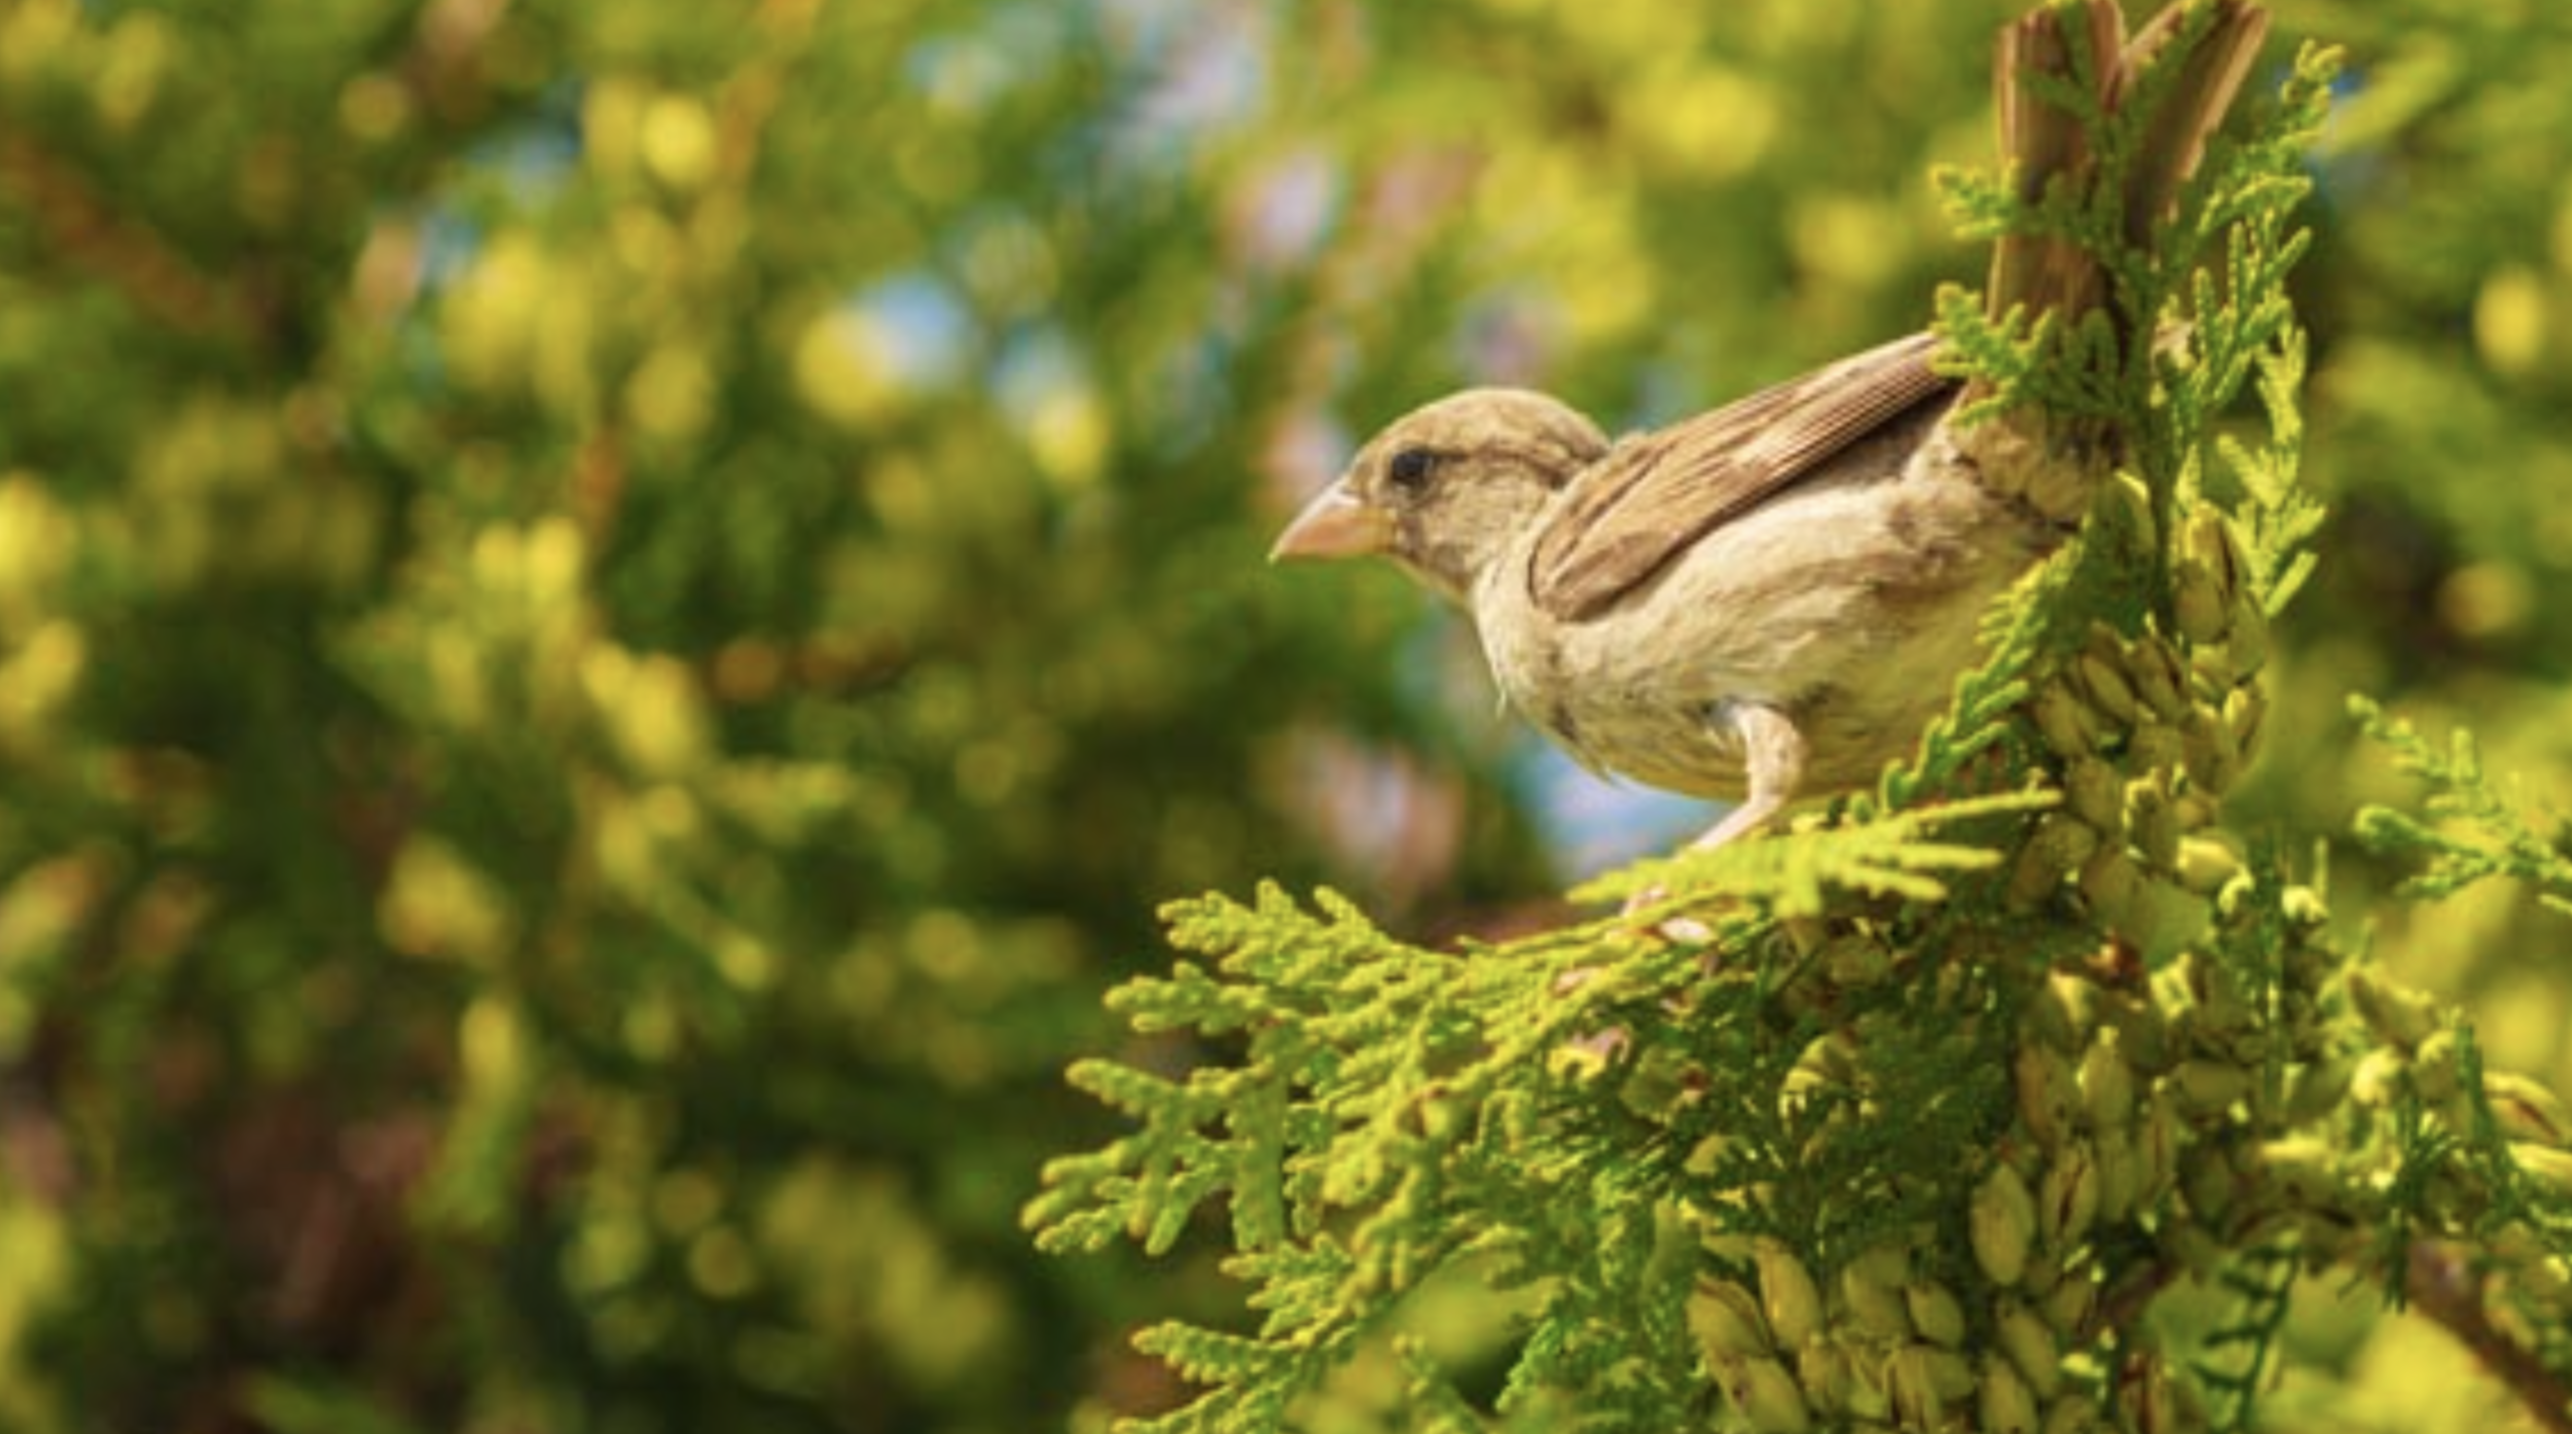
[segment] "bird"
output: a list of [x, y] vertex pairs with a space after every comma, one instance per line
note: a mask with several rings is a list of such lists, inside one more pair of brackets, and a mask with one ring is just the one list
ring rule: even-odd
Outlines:
[[[1736, 805], [1693, 844], [1716, 847], [1763, 828], [1799, 799], [1862, 787], [1910, 750], [1980, 653], [1981, 621], [1997, 597], [2076, 530], [2120, 437], [2019, 404], [1977, 423], [1960, 416], [1985, 393], [1941, 370], [1938, 338], [1926, 331], [1898, 338], [1704, 413], [1613, 441], [1591, 419], [1540, 391], [1484, 386], [1437, 399], [1388, 424], [1279, 534], [1271, 560], [1384, 557], [1469, 615], [1504, 703], [1593, 772]], [[2004, 173], [2026, 202], [2101, 180], [2086, 130], [2063, 96], [2082, 93], [2105, 114], [2148, 103], [2120, 194], [2129, 241], [2143, 244], [2174, 209], [2245, 77], [2267, 28], [2266, 12], [2245, 0], [2177, 0], [2129, 38], [2112, 0], [2057, 1], [2003, 28], [1995, 45], [1995, 94]], [[1996, 240], [1985, 297], [1994, 320], [2064, 332], [2111, 307], [2107, 275], [2076, 242], [2014, 227]]]

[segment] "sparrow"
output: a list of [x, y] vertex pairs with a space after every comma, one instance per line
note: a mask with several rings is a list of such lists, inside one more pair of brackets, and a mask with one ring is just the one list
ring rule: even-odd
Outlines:
[[[1918, 332], [1670, 426], [1612, 441], [1591, 420], [1542, 392], [1474, 388], [1414, 409], [1377, 434], [1277, 538], [1271, 559], [1386, 557], [1469, 615], [1504, 702], [1592, 771], [1737, 805], [1695, 843], [1716, 846], [1759, 828], [1800, 798], [1860, 787], [1909, 751], [1978, 655], [1981, 621], [1996, 597], [2075, 530], [2118, 439], [2019, 405], [1974, 424], [1957, 420], [1979, 390], [1939, 371], [1937, 338]], [[2062, 96], [2083, 93], [2106, 113], [2148, 102], [2122, 195], [2129, 239], [2140, 245], [2174, 208], [2265, 36], [2267, 15], [2247, 0], [2178, 0], [2127, 41], [2111, 0], [2052, 4], [2002, 29], [1994, 63], [2001, 153], [2018, 194], [2032, 204], [2057, 186], [2100, 182], [2085, 130]], [[2013, 231], [1997, 240], [1986, 295], [1993, 315], [2065, 329], [2109, 307], [2107, 276], [2070, 240]]]

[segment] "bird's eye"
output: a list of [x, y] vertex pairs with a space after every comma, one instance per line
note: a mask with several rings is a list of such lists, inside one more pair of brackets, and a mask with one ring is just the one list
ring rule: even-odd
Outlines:
[[1387, 467], [1387, 480], [1398, 489], [1415, 494], [1427, 483], [1437, 463], [1439, 455], [1430, 449], [1414, 447], [1403, 449], [1394, 454]]

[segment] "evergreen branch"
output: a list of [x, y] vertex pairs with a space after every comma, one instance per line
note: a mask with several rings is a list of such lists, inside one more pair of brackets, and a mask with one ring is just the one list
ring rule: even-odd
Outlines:
[[2513, 1393], [2531, 1417], [2552, 1434], [2572, 1434], [2572, 1372], [2542, 1362], [2494, 1323], [2485, 1296], [2487, 1282], [2478, 1272], [2472, 1254], [2444, 1242], [2419, 1241], [2407, 1253], [2401, 1285], [2408, 1302], [2464, 1344]]
[[1416, 1427], [1424, 1434], [1482, 1434], [1492, 1426], [1455, 1388], [1422, 1343], [1415, 1337], [1405, 1336], [1396, 1340], [1395, 1353], [1404, 1375], [1404, 1399], [1417, 1416]]
[[2302, 332], [2288, 328], [2260, 358], [2257, 385], [2272, 437], [2266, 448], [2256, 453], [2228, 436], [2217, 439], [2227, 469], [2247, 492], [2249, 525], [2245, 547], [2266, 614], [2281, 612], [2311, 572], [2314, 560], [2308, 545], [2325, 518], [2324, 508], [2293, 480], [2301, 461], [2303, 430], [2295, 395], [2301, 389], [2306, 369], [2307, 348]]
[[[2192, 1370], [2216, 1401], [2209, 1427], [2213, 1434], [2249, 1434], [2257, 1399], [2278, 1349], [2303, 1259], [2298, 1242], [2291, 1236], [2246, 1252], [2223, 1271], [2222, 1284], [2237, 1300], [2234, 1312], [2204, 1340], [2207, 1353], [2192, 1362]], [[2240, 1350], [2232, 1368], [2221, 1367], [2209, 1357], [2217, 1351]]]
[[1315, 1383], [1341, 1351], [1336, 1347], [1319, 1350], [1283, 1347], [1266, 1340], [1245, 1339], [1171, 1321], [1143, 1331], [1134, 1339], [1138, 1350], [1164, 1360], [1181, 1378], [1215, 1388], [1212, 1394], [1159, 1417], [1125, 1422], [1127, 1434], [1232, 1434], [1243, 1429], [1284, 1429], [1292, 1394]]
[[2375, 702], [2353, 695], [2348, 707], [2369, 737], [2392, 752], [2397, 769], [2427, 786], [2419, 817], [2381, 804], [2363, 807], [2354, 821], [2357, 834], [2373, 851], [2424, 863], [2399, 889], [2414, 898], [2441, 899], [2490, 878], [2510, 878], [2531, 884], [2548, 907], [2572, 915], [2572, 861], [2553, 838], [2537, 830], [2485, 775], [2472, 734], [2459, 728], [2441, 753], [2406, 722], [2387, 716]]
[[2565, 1154], [2562, 1124], [2551, 1120], [2540, 1133], [2505, 1119], [2494, 1098], [2494, 1088], [2504, 1085], [2486, 1073], [2478, 1040], [2470, 1024], [2457, 1019], [2423, 1043], [2416, 1057], [2437, 1086], [2454, 1091], [2443, 1119], [2456, 1132], [2454, 1165], [2471, 1176], [2478, 1203], [2457, 1233], [2468, 1234], [2492, 1248], [2504, 1231], [2515, 1231], [2558, 1259], [2572, 1259], [2572, 1154]]
[[1580, 902], [1619, 899], [1641, 891], [1668, 890], [1688, 905], [1713, 900], [1760, 904], [1786, 916], [1807, 916], [1822, 911], [1830, 891], [1846, 891], [1931, 904], [1946, 899], [1948, 888], [1939, 875], [1987, 870], [1999, 860], [1997, 853], [1984, 846], [1926, 840], [1933, 830], [1982, 818], [2044, 810], [2057, 800], [2050, 792], [2028, 792], [1964, 799], [1938, 806], [1896, 811], [1864, 821], [1803, 833], [1791, 841], [1733, 843], [1713, 850], [1686, 850], [1668, 857], [1646, 859], [1577, 887], [1571, 895]]

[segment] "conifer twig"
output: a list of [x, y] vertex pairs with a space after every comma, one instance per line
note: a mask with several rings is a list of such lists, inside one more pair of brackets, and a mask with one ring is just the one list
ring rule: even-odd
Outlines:
[[2418, 1240], [2410, 1247], [2404, 1282], [2404, 1299], [2474, 1353], [2478, 1360], [2509, 1389], [2539, 1426], [2553, 1434], [2572, 1434], [2572, 1388], [2492, 1321], [2482, 1296], [2484, 1282], [2466, 1253], [2447, 1241]]

